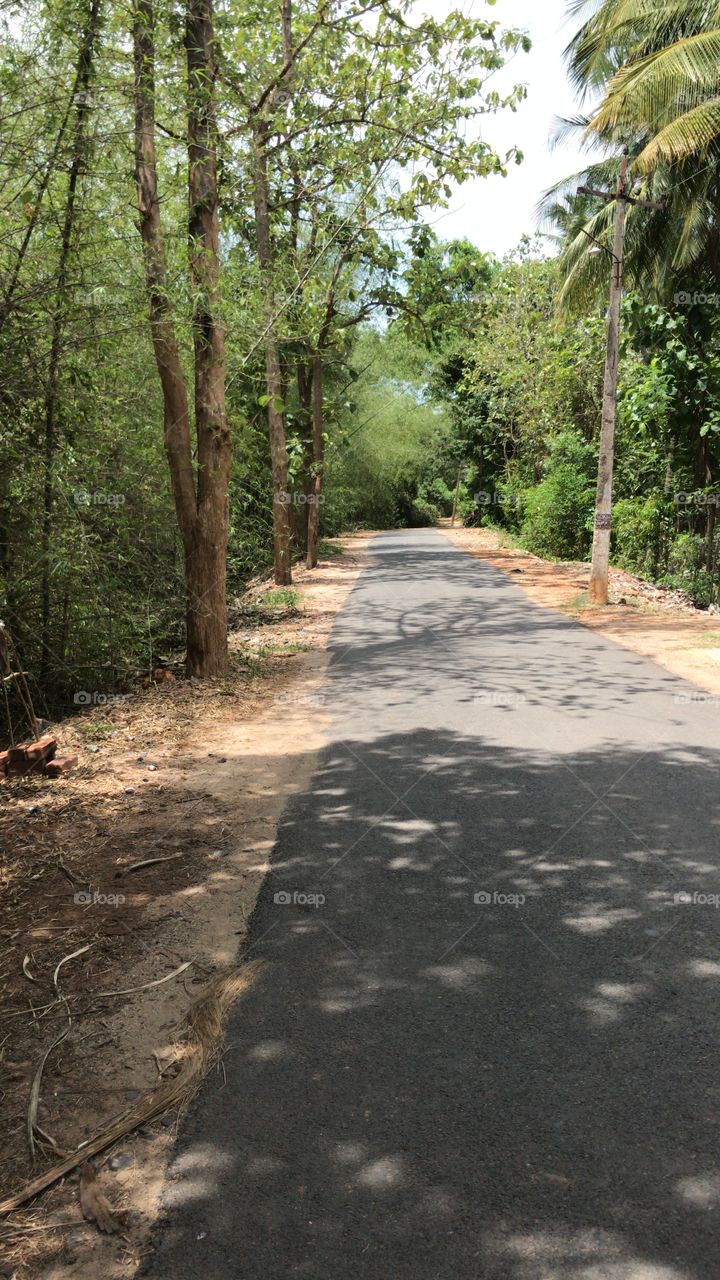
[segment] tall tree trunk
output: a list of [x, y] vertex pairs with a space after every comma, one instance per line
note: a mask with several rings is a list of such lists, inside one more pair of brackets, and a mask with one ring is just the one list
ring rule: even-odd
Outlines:
[[312, 481], [308, 502], [307, 546], [306, 567], [311, 570], [317, 566], [320, 519], [320, 505], [322, 500], [324, 456], [323, 423], [323, 375], [322, 356], [320, 352], [314, 352], [312, 362], [313, 409], [313, 450]]
[[[312, 366], [301, 359], [297, 366], [298, 397], [302, 410], [303, 427], [307, 432], [307, 438], [304, 443], [312, 456]], [[309, 498], [312, 490], [312, 478], [309, 467], [305, 465], [304, 459], [302, 471], [302, 482], [304, 502], [302, 510], [302, 536], [300, 548], [304, 557], [307, 551], [308, 539]]]
[[68, 268], [74, 233], [78, 181], [86, 160], [86, 128], [89, 111], [88, 92], [91, 80], [96, 42], [98, 37], [100, 0], [91, 0], [81, 40], [73, 92], [75, 118], [70, 167], [62, 228], [52, 321], [49, 361], [44, 402], [44, 461], [43, 514], [41, 540], [41, 647], [40, 682], [43, 686], [47, 678], [50, 655], [51, 581], [50, 555], [53, 518], [59, 375], [65, 315]]
[[187, 389], [168, 294], [167, 273], [158, 197], [155, 134], [155, 61], [153, 0], [135, 0], [133, 31], [135, 74], [135, 154], [139, 212], [150, 313], [151, 334], [164, 403], [164, 434], [177, 520], [183, 544], [186, 582], [187, 673], [201, 678], [223, 674], [228, 667], [226, 617], [227, 503], [232, 448], [225, 415], [224, 334], [217, 318], [219, 271], [212, 9], [210, 0], [188, 0], [187, 31], [189, 129], [189, 221], [191, 272], [197, 304], [192, 318], [196, 374], [195, 398], [198, 465], [197, 491], [193, 469], [191, 431]]
[[263, 309], [268, 427], [271, 461], [273, 500], [273, 533], [275, 582], [279, 585], [290, 585], [291, 573], [288, 466], [283, 401], [283, 383], [280, 353], [275, 328], [273, 289], [273, 251], [270, 230], [267, 152], [268, 122], [263, 116], [255, 121], [253, 132], [254, 164], [255, 229], [258, 258], [263, 278]]
[[221, 314], [217, 162], [216, 71], [212, 0], [188, 0], [186, 35], [188, 78], [188, 142], [190, 271], [195, 301], [193, 332], [195, 367], [195, 417], [198, 462], [197, 513], [189, 559], [188, 583], [190, 590], [187, 642], [188, 670], [199, 676], [215, 676], [227, 671], [227, 576], [228, 498], [231, 464], [231, 439], [226, 417], [225, 394], [225, 336]]

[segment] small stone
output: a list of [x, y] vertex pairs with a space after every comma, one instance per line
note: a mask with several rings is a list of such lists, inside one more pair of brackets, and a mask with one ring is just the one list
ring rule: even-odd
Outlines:
[[125, 1091], [125, 1097], [127, 1101], [133, 1101], [140, 1097], [140, 1091], [132, 1088]]
[[128, 1168], [133, 1164], [133, 1158], [131, 1154], [123, 1151], [112, 1156], [107, 1165], [111, 1170], [116, 1171]]
[[66, 1238], [67, 1244], [76, 1249], [88, 1243], [88, 1235], [81, 1230], [69, 1232]]

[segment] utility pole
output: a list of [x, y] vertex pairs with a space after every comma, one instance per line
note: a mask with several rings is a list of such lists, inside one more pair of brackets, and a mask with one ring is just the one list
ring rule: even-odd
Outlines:
[[589, 592], [592, 604], [608, 605], [608, 589], [610, 543], [612, 516], [612, 496], [617, 395], [617, 379], [620, 324], [620, 309], [622, 294], [626, 213], [628, 203], [661, 210], [662, 203], [638, 200], [627, 193], [628, 150], [624, 147], [617, 190], [613, 194], [584, 187], [578, 188], [578, 194], [594, 196], [608, 202], [615, 201], [615, 209], [610, 297], [604, 382], [593, 542]]

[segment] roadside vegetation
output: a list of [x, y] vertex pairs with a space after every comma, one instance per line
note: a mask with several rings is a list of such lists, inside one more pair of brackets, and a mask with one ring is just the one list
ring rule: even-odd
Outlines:
[[[248, 585], [271, 569], [279, 591], [291, 591], [293, 563], [316, 564], [320, 540], [352, 529], [430, 525], [455, 513], [467, 523], [495, 525], [541, 556], [586, 559], [591, 547], [613, 206], [576, 193], [579, 185], [612, 190], [623, 146], [629, 146], [632, 190], [664, 207], [629, 209], [613, 523], [613, 563], [714, 605], [720, 596], [717, 491], [720, 444], [720, 243], [717, 217], [719, 36], [713, 7], [690, 0], [650, 7], [623, 0], [572, 4], [578, 27], [567, 56], [581, 99], [598, 105], [558, 129], [586, 134], [589, 166], [546, 195], [540, 212], [543, 234], [501, 261], [466, 241], [440, 241], [428, 224], [463, 179], [501, 172], [520, 156], [495, 154], [468, 125], [486, 113], [515, 107], [524, 89], [496, 96], [491, 75], [528, 40], [485, 18], [410, 19], [407, 5], [300, 2], [236, 11], [204, 0], [178, 5], [138, 0], [127, 11], [108, 0], [35, 0], [3, 11], [0, 281], [0, 607], [41, 715], [72, 712], [78, 691], [111, 693], [183, 654], [188, 676], [221, 677], [228, 669], [228, 622]], [[17, 724], [24, 712], [7, 680], [8, 718]]]
[[451, 509], [447, 493], [459, 476], [459, 512], [467, 523], [499, 526], [542, 557], [588, 559], [592, 541], [614, 201], [578, 193], [578, 187], [614, 191], [623, 147], [629, 150], [632, 194], [662, 207], [630, 206], [628, 213], [618, 402], [612, 550], [615, 565], [687, 594], [701, 607], [716, 606], [720, 595], [720, 546], [717, 515], [720, 492], [720, 228], [718, 221], [720, 28], [717, 6], [685, 0], [659, 5], [636, 4], [633, 0], [576, 1], [568, 7], [578, 26], [568, 49], [568, 64], [581, 101], [595, 108], [557, 126], [559, 139], [578, 132], [587, 142], [589, 165], [547, 193], [538, 210], [544, 237], [523, 243], [505, 262], [495, 262], [465, 244], [440, 244], [426, 233], [413, 241], [404, 279], [404, 300], [384, 342], [390, 354], [397, 326], [426, 353], [426, 393], [451, 424], [432, 463], [426, 455], [417, 494], [436, 520]]
[[520, 85], [501, 98], [492, 88], [491, 75], [529, 42], [490, 16], [423, 18], [404, 0], [286, 0], [241, 7], [209, 0], [135, 0], [127, 7], [110, 0], [11, 0], [2, 10], [0, 186], [0, 609], [41, 712], [72, 711], [77, 690], [109, 691], [151, 671], [166, 654], [184, 650], [187, 675], [211, 679], [228, 671], [227, 604], [270, 567], [279, 588], [291, 587], [293, 561], [316, 565], [325, 501], [325, 453], [335, 478], [325, 529], [421, 518], [419, 455], [441, 429], [437, 410], [419, 401], [402, 350], [391, 350], [382, 386], [362, 375], [381, 339], [373, 329], [401, 285], [408, 241], [451, 196], [451, 184], [502, 171], [519, 156], [495, 154], [473, 122], [522, 99]]

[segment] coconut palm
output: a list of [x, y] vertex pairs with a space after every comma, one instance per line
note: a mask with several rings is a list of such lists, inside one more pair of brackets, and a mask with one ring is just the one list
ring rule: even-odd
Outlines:
[[575, 194], [578, 184], [611, 190], [616, 180], [620, 147], [629, 145], [635, 193], [643, 199], [666, 202], [663, 212], [629, 207], [627, 220], [626, 265], [628, 284], [666, 299], [692, 274], [698, 281], [710, 276], [715, 290], [720, 282], [720, 230], [717, 213], [720, 188], [720, 0], [572, 0], [571, 15], [588, 15], [567, 49], [570, 75], [582, 98], [601, 98], [588, 115], [562, 123], [559, 133], [578, 132], [601, 149], [601, 158], [549, 191], [539, 207], [543, 218], [562, 235], [565, 284], [560, 303], [567, 308], [577, 304], [608, 278], [606, 257], [591, 254], [592, 240], [610, 247], [613, 206], [589, 202]]
[[[647, 143], [634, 160], [634, 170], [647, 173], [662, 163], [671, 164], [693, 157], [704, 157], [720, 135], [720, 3], [706, 0], [606, 0], [598, 6], [591, 0], [593, 11], [568, 48], [570, 75], [583, 94], [600, 89], [605, 94], [588, 127], [602, 138], [619, 129], [647, 133]], [[574, 0], [570, 12], [577, 15], [590, 8], [589, 0]]]

